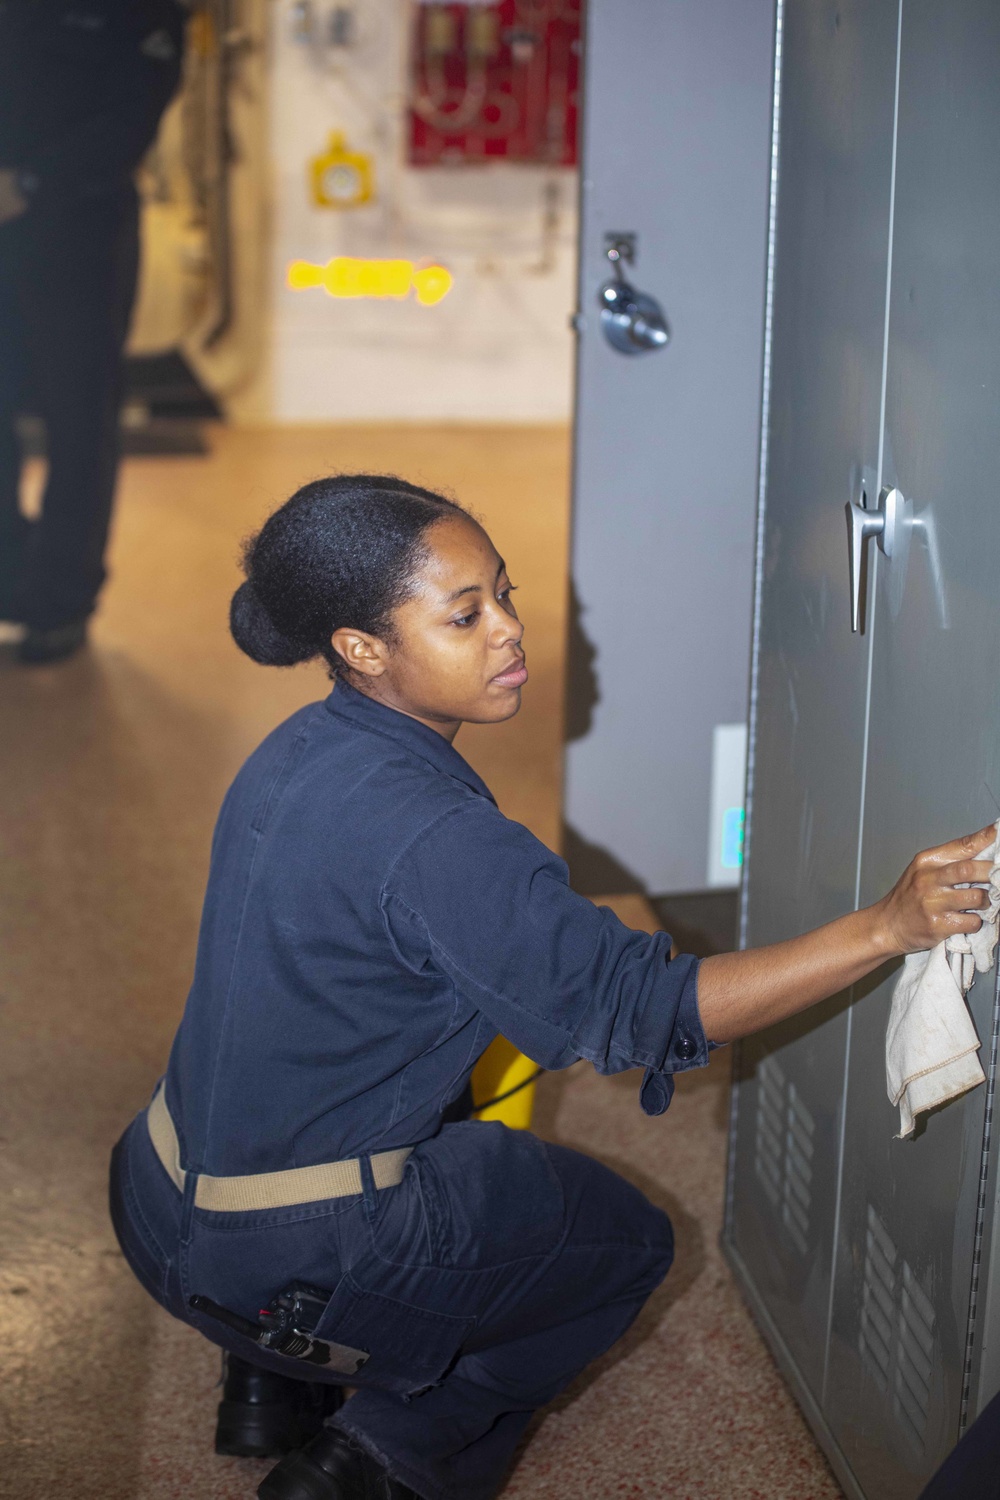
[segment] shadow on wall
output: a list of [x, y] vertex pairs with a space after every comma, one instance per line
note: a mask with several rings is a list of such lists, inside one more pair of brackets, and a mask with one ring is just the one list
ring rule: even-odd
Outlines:
[[582, 621], [583, 608], [574, 582], [571, 578], [569, 592], [567, 636], [567, 665], [565, 741], [569, 743], [586, 737], [593, 725], [593, 711], [600, 699], [600, 688], [596, 665], [598, 650], [585, 633]]
[[[591, 896], [639, 894], [646, 898], [681, 950], [701, 957], [718, 952], [731, 950], [736, 946], [738, 894], [735, 890], [711, 890], [660, 897], [648, 891], [641, 879], [605, 847], [587, 841], [573, 825], [563, 822], [562, 853], [569, 867], [571, 886], [581, 894]], [[571, 579], [568, 623], [565, 743], [584, 739], [592, 730], [595, 707], [600, 700], [600, 683], [596, 665], [599, 652], [582, 627], [583, 608], [574, 583]]]
[[[586, 635], [582, 622], [583, 608], [573, 579], [570, 583], [567, 645], [566, 715], [564, 740], [567, 744], [587, 738], [593, 726], [594, 710], [600, 699], [600, 686], [596, 665], [598, 650]], [[563, 823], [562, 853], [569, 866], [571, 885], [583, 895], [645, 894], [641, 881], [605, 848], [588, 842], [571, 824]]]

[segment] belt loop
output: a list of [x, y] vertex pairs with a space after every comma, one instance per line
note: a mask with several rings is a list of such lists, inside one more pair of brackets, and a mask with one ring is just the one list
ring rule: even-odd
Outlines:
[[359, 1159], [365, 1210], [368, 1217], [373, 1217], [378, 1208], [379, 1198], [379, 1191], [375, 1183], [370, 1155], [361, 1155]]
[[193, 1218], [198, 1180], [198, 1174], [192, 1170], [186, 1170], [182, 1198], [180, 1233], [181, 1245], [188, 1246], [192, 1240]]

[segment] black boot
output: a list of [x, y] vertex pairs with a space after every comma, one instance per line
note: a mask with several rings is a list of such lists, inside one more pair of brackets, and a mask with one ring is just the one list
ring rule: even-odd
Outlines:
[[215, 1441], [216, 1454], [255, 1457], [275, 1456], [300, 1447], [322, 1430], [324, 1420], [343, 1405], [343, 1390], [338, 1386], [286, 1377], [258, 1367], [229, 1353], [224, 1356], [223, 1398], [219, 1405]]
[[258, 1488], [258, 1500], [420, 1500], [416, 1493], [391, 1477], [382, 1465], [368, 1454], [345, 1432], [331, 1425], [298, 1452], [291, 1453], [271, 1471]]
[[76, 654], [87, 644], [87, 621], [81, 620], [49, 629], [29, 627], [18, 647], [18, 659], [22, 665], [46, 665], [61, 662]]

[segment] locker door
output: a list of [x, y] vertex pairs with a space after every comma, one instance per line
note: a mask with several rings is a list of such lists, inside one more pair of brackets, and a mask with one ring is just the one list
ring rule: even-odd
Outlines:
[[[852, 635], [848, 616], [844, 505], [877, 466], [888, 252], [897, 18], [896, 0], [787, 0], [784, 9], [769, 434], [760, 606], [752, 810], [748, 855], [748, 942], [754, 946], [793, 936], [854, 908], [868, 667], [867, 636]], [[847, 1033], [846, 996], [823, 1008], [741, 1045], [726, 1241], [742, 1284], [806, 1401], [822, 1402], [833, 1258]]]
[[[705, 888], [713, 727], [746, 720], [766, 241], [773, 0], [591, 0], [587, 7], [582, 173], [572, 569], [584, 638], [572, 652], [565, 808], [573, 883], [595, 894], [642, 888], [654, 895]], [[614, 275], [607, 247], [622, 236], [634, 236], [634, 260], [619, 267], [638, 291], [657, 298], [671, 330], [669, 344], [627, 354], [606, 340], [597, 293]]]
[[[913, 510], [890, 560], [878, 556], [861, 899], [867, 903], [883, 893], [915, 849], [992, 821], [1000, 792], [1000, 496], [1000, 199], [995, 186], [1000, 147], [1000, 9], [993, 0], [903, 0], [883, 481], [899, 486]], [[899, 1121], [884, 1095], [884, 1037], [894, 971], [875, 993], [854, 1006], [829, 1396], [831, 1423], [866, 1493], [881, 1500], [911, 1500], [959, 1435], [986, 1090], [981, 1088], [929, 1117], [916, 1140], [894, 1140]], [[992, 976], [982, 976], [972, 992], [972, 1007], [988, 1057], [994, 989]]]

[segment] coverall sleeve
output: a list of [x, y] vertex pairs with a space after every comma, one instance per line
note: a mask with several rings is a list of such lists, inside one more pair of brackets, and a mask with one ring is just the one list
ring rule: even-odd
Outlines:
[[607, 908], [599, 908], [569, 889], [567, 866], [522, 826], [509, 820], [483, 798], [450, 811], [422, 833], [397, 860], [382, 890], [382, 908], [387, 930], [400, 958], [417, 972], [435, 965], [518, 1048], [545, 1068], [557, 1069], [583, 1058], [604, 1074], [643, 1066], [646, 1072], [639, 1099], [647, 1114], [663, 1113], [673, 1092], [672, 1072], [706, 1064], [709, 1050], [697, 1006], [697, 960], [690, 956], [670, 957], [670, 936], [631, 931]]
[[86, 119], [16, 164], [31, 198], [94, 196], [127, 184], [156, 135], [160, 119], [180, 83], [183, 46], [183, 12], [175, 0], [147, 0], [143, 3], [124, 7], [113, 38], [115, 62], [101, 91], [100, 106]]

